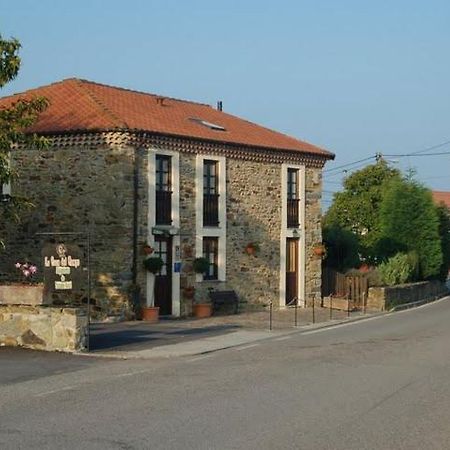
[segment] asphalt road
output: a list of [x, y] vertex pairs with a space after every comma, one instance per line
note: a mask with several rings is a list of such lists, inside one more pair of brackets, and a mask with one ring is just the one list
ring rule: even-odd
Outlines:
[[[423, 307], [326, 329], [296, 333], [235, 348], [193, 357], [158, 360], [130, 360], [126, 361], [0, 350], [0, 374], [8, 374], [0, 377], [0, 449], [7, 449], [346, 449], [450, 449], [450, 298]], [[17, 372], [9, 362], [12, 357], [17, 361]]]

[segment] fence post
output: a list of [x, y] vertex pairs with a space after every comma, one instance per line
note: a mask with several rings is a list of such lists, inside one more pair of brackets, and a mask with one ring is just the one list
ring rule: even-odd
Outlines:
[[312, 295], [312, 321], [314, 325], [315, 323], [315, 297], [313, 293]]
[[347, 318], [351, 317], [350, 316], [350, 296], [351, 295], [347, 294]]
[[363, 313], [365, 316], [366, 312], [366, 293], [365, 290], [362, 294], [363, 302]]
[[269, 306], [269, 331], [272, 331], [272, 315], [273, 303], [274, 302], [270, 301]]
[[331, 322], [332, 319], [332, 306], [333, 298], [333, 294], [330, 294], [330, 298], [329, 307], [330, 311], [329, 312], [329, 318]]
[[298, 299], [297, 297], [295, 304], [295, 317], [294, 326], [297, 327], [298, 321], [297, 313], [298, 305]]

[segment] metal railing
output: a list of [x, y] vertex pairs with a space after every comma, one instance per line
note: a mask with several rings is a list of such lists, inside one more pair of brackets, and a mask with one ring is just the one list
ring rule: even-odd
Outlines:
[[203, 199], [203, 226], [219, 226], [218, 207], [219, 194], [204, 194]]

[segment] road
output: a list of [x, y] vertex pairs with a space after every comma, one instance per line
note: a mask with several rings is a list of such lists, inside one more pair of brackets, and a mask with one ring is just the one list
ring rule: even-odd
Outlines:
[[6, 350], [0, 350], [0, 449], [7, 449], [359, 449], [450, 449], [450, 297], [423, 307], [329, 328], [300, 332], [231, 349], [195, 356], [156, 360], [118, 360]]

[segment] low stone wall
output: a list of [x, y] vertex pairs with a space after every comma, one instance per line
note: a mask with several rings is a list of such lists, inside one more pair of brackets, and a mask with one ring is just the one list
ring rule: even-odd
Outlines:
[[0, 305], [0, 346], [20, 346], [32, 349], [51, 351], [73, 352], [83, 350], [86, 345], [87, 319], [85, 310], [80, 308], [65, 308], [36, 305], [8, 305]]
[[389, 287], [373, 287], [369, 288], [367, 303], [367, 310], [376, 311], [382, 311], [389, 310], [400, 305], [415, 302], [429, 300], [443, 296], [449, 293], [445, 284], [438, 281], [431, 281], [429, 282], [423, 282], [413, 283]]

